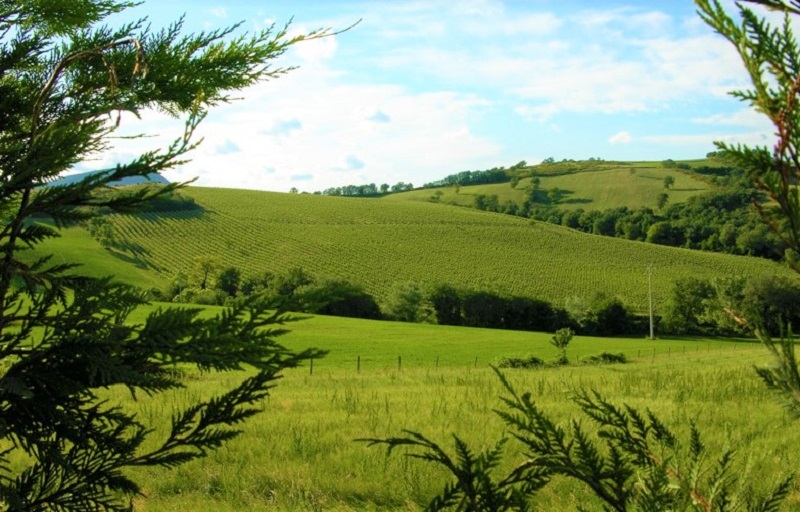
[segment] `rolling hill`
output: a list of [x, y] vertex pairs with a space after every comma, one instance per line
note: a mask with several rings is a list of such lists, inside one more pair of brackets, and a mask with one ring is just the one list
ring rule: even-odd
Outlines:
[[[125, 249], [104, 252], [106, 263], [98, 256], [93, 263], [94, 274], [108, 268], [111, 274], [120, 263], [133, 264], [165, 283], [179, 271], [190, 272], [196, 255], [212, 255], [248, 274], [301, 267], [319, 279], [344, 279], [360, 285], [380, 299], [388, 297], [399, 283], [448, 284], [546, 299], [558, 304], [573, 296], [590, 298], [598, 291], [618, 296], [640, 311], [647, 305], [647, 268], [652, 266], [652, 284], [657, 301], [664, 302], [676, 278], [689, 276], [722, 277], [770, 273], [794, 278], [792, 273], [775, 263], [766, 260], [687, 250], [588, 235], [562, 227], [510, 216], [421, 201], [395, 201], [191, 187], [182, 192], [201, 206], [192, 210], [108, 216]], [[69, 245], [77, 232], [67, 232], [61, 243]], [[129, 281], [137, 281], [136, 274], [127, 273]], [[86, 243], [75, 238], [76, 247]]]
[[[526, 168], [524, 172], [534, 172], [540, 181], [540, 188], [545, 191], [557, 188], [564, 193], [564, 199], [557, 204], [558, 208], [569, 210], [580, 208], [587, 210], [601, 210], [625, 206], [632, 209], [644, 207], [656, 209], [658, 195], [667, 191], [670, 204], [680, 203], [697, 194], [710, 190], [712, 186], [698, 175], [673, 168], [666, 168], [659, 162], [621, 162], [599, 163], [592, 164], [572, 169], [567, 167], [554, 172], [539, 172], [537, 167]], [[511, 201], [520, 206], [526, 201], [532, 177], [520, 179], [515, 188], [509, 182], [490, 184], [463, 186], [457, 191], [455, 187], [441, 187], [416, 190], [388, 195], [382, 198], [387, 201], [430, 201], [433, 195], [441, 190], [440, 203], [472, 207], [477, 195], [497, 195], [499, 202]], [[675, 179], [675, 183], [669, 190], [665, 190], [663, 184], [664, 177], [669, 175]], [[697, 165], [706, 165], [709, 161], [702, 160], [693, 162]]]

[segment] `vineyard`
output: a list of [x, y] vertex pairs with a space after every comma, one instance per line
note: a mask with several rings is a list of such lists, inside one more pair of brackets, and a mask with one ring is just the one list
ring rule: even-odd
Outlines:
[[[637, 163], [606, 163], [584, 168], [577, 165], [574, 169], [561, 166], [550, 172], [536, 172], [540, 188], [545, 191], [557, 188], [565, 192], [565, 197], [557, 206], [562, 209], [601, 210], [626, 206], [632, 209], [646, 207], [656, 209], [658, 195], [667, 191], [669, 198], [669, 205], [684, 202], [692, 196], [710, 189], [710, 185], [697, 176], [674, 169], [665, 168], [658, 162], [641, 162]], [[500, 203], [511, 201], [521, 206], [527, 198], [532, 178], [523, 178], [513, 189], [510, 183], [504, 183], [464, 186], [457, 191], [452, 187], [417, 190], [386, 196], [385, 201], [419, 200], [428, 201], [439, 191], [443, 194], [436, 200], [441, 203], [472, 207], [476, 196], [481, 194], [489, 196], [496, 195]], [[676, 180], [674, 184], [668, 191], [663, 188], [663, 180], [668, 174]]]
[[657, 304], [665, 301], [676, 279], [687, 276], [720, 277], [769, 273], [792, 276], [786, 269], [766, 260], [692, 251], [582, 234], [565, 228], [504, 215], [418, 201], [392, 201], [207, 188], [187, 188], [184, 193], [204, 208], [181, 212], [159, 212], [110, 216], [117, 236], [128, 247], [135, 248], [138, 264], [155, 270], [165, 282], [180, 271], [191, 273], [194, 258], [200, 255], [218, 256], [223, 265], [240, 268], [245, 275], [266, 271], [281, 272], [300, 266], [319, 279], [345, 279], [361, 286], [380, 299], [385, 299], [398, 284], [412, 282], [422, 284], [446, 284], [546, 299], [560, 306], [569, 297], [592, 298], [598, 291], [619, 297], [638, 310], [647, 308], [647, 269], [652, 265], [652, 284]]

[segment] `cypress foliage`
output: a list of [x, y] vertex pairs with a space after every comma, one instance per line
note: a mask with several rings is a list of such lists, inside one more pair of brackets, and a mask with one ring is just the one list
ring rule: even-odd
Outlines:
[[[179, 165], [195, 145], [192, 135], [209, 107], [229, 101], [229, 93], [287, 71], [270, 67], [270, 61], [304, 38], [324, 36], [325, 31], [287, 39], [285, 29], [271, 29], [246, 37], [231, 37], [236, 27], [193, 35], [182, 35], [180, 20], [162, 32], [152, 33], [145, 19], [116, 29], [99, 25], [106, 18], [135, 4], [112, 0], [60, 0], [56, 2], [0, 1], [0, 447], [0, 508], [15, 511], [48, 510], [128, 510], [139, 488], [125, 470], [139, 465], [173, 467], [203, 455], [235, 436], [243, 421], [257, 413], [281, 371], [323, 354], [313, 349], [296, 354], [274, 341], [291, 318], [254, 299], [211, 318], [201, 318], [197, 309], [156, 309], [141, 323], [128, 322], [132, 311], [146, 302], [142, 291], [110, 280], [80, 277], [80, 268], [56, 264], [46, 257], [32, 262], [22, 251], [58, 234], [59, 228], [95, 218], [102, 212], [132, 210], [152, 200], [167, 197], [181, 185], [146, 185], [117, 191], [109, 185], [127, 178], [142, 177]], [[150, 107], [185, 118], [185, 129], [168, 148], [147, 152], [130, 161], [68, 183], [50, 184], [65, 170], [107, 148], [124, 112], [137, 116]], [[155, 394], [183, 386], [177, 371], [189, 367], [205, 372], [248, 370], [242, 380], [220, 396], [200, 399], [182, 411], [176, 411], [166, 434], [111, 400], [100, 400], [109, 387], [124, 387], [135, 399], [140, 393]]]

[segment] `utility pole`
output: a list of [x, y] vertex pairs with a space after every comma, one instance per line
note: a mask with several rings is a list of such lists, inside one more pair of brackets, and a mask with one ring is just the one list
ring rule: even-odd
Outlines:
[[654, 333], [654, 324], [653, 307], [652, 284], [651, 280], [652, 274], [652, 265], [648, 265], [648, 278], [649, 312], [650, 338], [651, 340], [655, 340]]

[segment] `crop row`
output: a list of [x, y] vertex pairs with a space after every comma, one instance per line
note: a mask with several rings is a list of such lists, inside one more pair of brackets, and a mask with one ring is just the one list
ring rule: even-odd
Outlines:
[[696, 275], [711, 277], [785, 272], [779, 266], [763, 260], [664, 247], [582, 234], [565, 228], [499, 215], [424, 203], [337, 198], [212, 189], [192, 189], [188, 192], [206, 211], [113, 216], [118, 237], [141, 249], [148, 262], [166, 276], [191, 270], [195, 256], [212, 255], [248, 274], [266, 271], [280, 272], [300, 266], [319, 278], [344, 279], [359, 284], [378, 297], [385, 298], [398, 283], [447, 284], [542, 298], [558, 304], [573, 296], [588, 298], [599, 292], [618, 296], [637, 309], [647, 307], [647, 271], [651, 267], [654, 295], [663, 303], [677, 278]]

